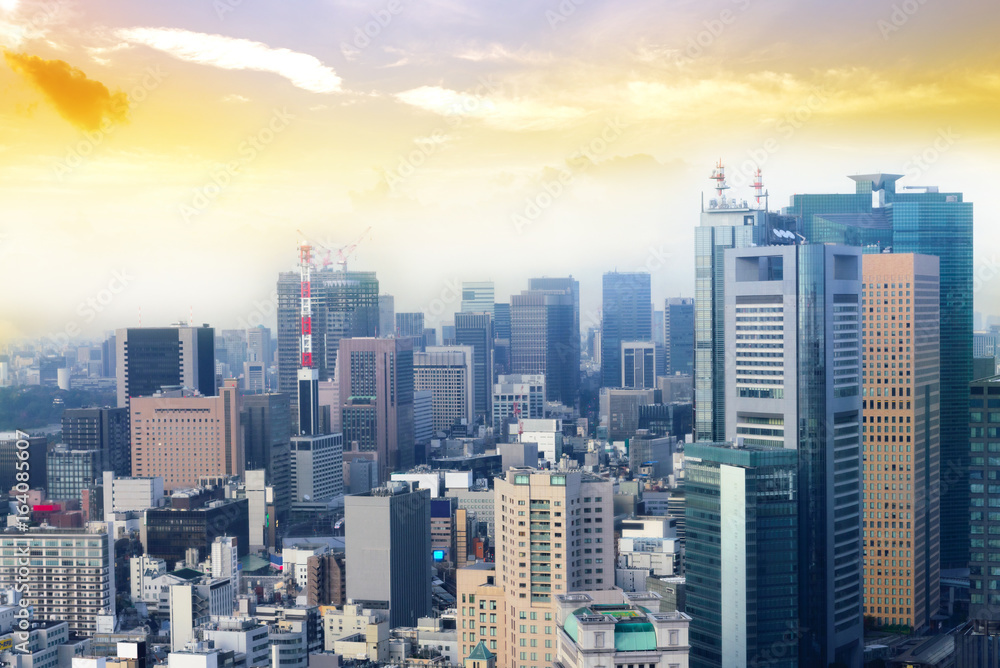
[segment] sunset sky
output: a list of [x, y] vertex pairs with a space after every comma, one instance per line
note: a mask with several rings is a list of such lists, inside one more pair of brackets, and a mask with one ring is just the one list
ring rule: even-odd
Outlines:
[[852, 192], [848, 173], [904, 173], [903, 185], [937, 185], [975, 202], [977, 310], [1000, 314], [1000, 239], [996, 165], [1000, 156], [1000, 58], [995, 35], [1000, 7], [994, 2], [747, 0], [732, 1], [458, 0], [289, 1], [265, 0], [39, 0], [0, 0], [0, 342], [78, 329], [88, 337], [125, 325], [160, 325], [189, 318], [228, 329], [266, 313], [279, 271], [294, 269], [299, 232], [328, 247], [349, 244], [371, 228], [348, 267], [377, 271], [383, 292], [395, 295], [397, 311], [452, 312], [459, 308], [451, 287], [463, 280], [495, 280], [498, 301], [527, 287], [528, 276], [572, 274], [580, 280], [584, 312], [599, 309], [601, 273], [611, 270], [650, 270], [655, 298], [693, 295], [693, 231], [713, 163], [725, 160], [735, 192], [750, 198], [748, 173], [759, 164], [775, 209], [796, 192]]

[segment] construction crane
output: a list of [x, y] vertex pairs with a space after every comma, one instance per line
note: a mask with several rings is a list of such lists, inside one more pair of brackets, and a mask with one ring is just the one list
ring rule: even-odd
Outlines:
[[[322, 249], [322, 253], [317, 253], [317, 257], [312, 265], [319, 269], [324, 269], [335, 263], [339, 272], [347, 272], [347, 260], [356, 249], [368, 236], [372, 229], [369, 226], [356, 241], [336, 249], [328, 247], [318, 242], [313, 242], [314, 246]], [[300, 235], [305, 238], [304, 234], [301, 230], [297, 230]]]

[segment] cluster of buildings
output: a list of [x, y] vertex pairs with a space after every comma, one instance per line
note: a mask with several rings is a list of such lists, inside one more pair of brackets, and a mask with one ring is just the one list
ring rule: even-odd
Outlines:
[[[853, 194], [796, 195], [780, 212], [729, 197], [722, 165], [695, 232], [695, 297], [654, 300], [648, 272], [610, 272], [603, 276], [601, 314], [581, 320], [579, 281], [573, 278], [530, 278], [527, 289], [498, 302], [491, 281], [466, 282], [452, 324], [428, 328], [423, 312], [398, 312], [374, 273], [312, 265], [304, 244], [299, 270], [278, 276], [276, 337], [266, 327], [217, 331], [206, 324], [119, 329], [100, 346], [46, 352], [38, 360], [40, 384], [113, 379], [117, 406], [65, 409], [58, 439], [0, 434], [0, 485], [16, 499], [0, 542], [0, 660], [15, 665], [331, 666], [373, 664], [520, 668], [744, 666], [993, 665], [1000, 642], [1000, 570], [999, 508], [1000, 396], [997, 332], [972, 321], [972, 203], [935, 188], [897, 188], [896, 174], [858, 175]], [[15, 615], [28, 609], [26, 652]], [[27, 587], [15, 589], [26, 573], [16, 558], [28, 549]], [[2, 363], [31, 370], [16, 353]]]

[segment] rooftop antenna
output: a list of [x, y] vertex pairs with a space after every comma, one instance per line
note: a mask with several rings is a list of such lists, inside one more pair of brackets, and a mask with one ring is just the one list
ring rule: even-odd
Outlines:
[[723, 198], [723, 191], [730, 188], [729, 187], [725, 179], [725, 168], [721, 158], [720, 158], [710, 178], [716, 181], [716, 187], [717, 195], [721, 202]]

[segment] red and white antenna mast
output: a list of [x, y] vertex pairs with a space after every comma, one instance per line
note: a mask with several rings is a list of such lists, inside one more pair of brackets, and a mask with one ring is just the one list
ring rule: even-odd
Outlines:
[[754, 181], [753, 185], [755, 192], [756, 203], [758, 207], [760, 206], [762, 197], [764, 197], [763, 185], [762, 180], [762, 176], [760, 168], [758, 167], [754, 175]]
[[729, 187], [725, 179], [725, 168], [721, 159], [720, 158], [710, 178], [716, 182], [715, 189], [720, 200], [723, 200], [723, 191], [730, 188]]
[[312, 313], [310, 272], [312, 257], [312, 246], [307, 242], [303, 241], [299, 247], [300, 287], [300, 309], [301, 325], [300, 342], [301, 360], [300, 367], [304, 369], [312, 368], [312, 339], [311, 335], [312, 325]]

